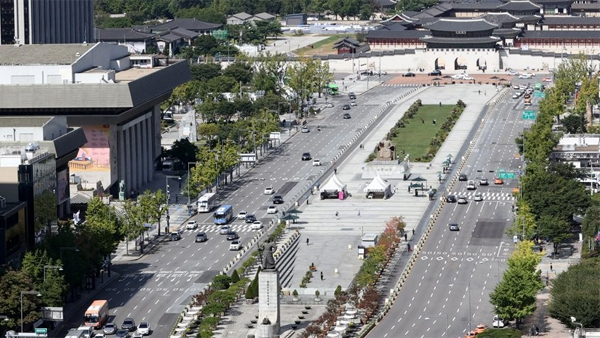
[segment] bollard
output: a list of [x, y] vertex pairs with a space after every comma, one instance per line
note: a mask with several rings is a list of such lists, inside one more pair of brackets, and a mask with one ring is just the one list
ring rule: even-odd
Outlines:
[[338, 268], [335, 268], [334, 270], [334, 274], [337, 274], [335, 275], [339, 274], [339, 272]]

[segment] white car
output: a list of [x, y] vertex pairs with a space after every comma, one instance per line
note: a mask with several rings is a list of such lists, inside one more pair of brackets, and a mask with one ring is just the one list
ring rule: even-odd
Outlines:
[[519, 79], [531, 79], [533, 76], [533, 74], [529, 73], [523, 73], [518, 76]]
[[471, 180], [469, 180], [467, 184], [467, 185], [466, 189], [469, 190], [474, 190], [478, 189], [476, 187], [475, 181]]
[[458, 204], [467, 204], [468, 202], [467, 197], [465, 196], [459, 195], [457, 201]]
[[318, 159], [314, 159], [312, 165], [315, 166], [321, 166], [321, 161]]
[[230, 244], [229, 250], [236, 251], [240, 250], [241, 248], [241, 240], [233, 240]]
[[257, 220], [252, 223], [250, 228], [252, 229], [250, 230], [259, 230], [263, 227], [262, 222]]
[[267, 210], [267, 214], [276, 214], [278, 211], [277, 207], [275, 206], [269, 206]]
[[302, 133], [309, 133], [310, 131], [310, 129], [308, 127], [304, 126], [303, 126], [301, 130]]
[[473, 80], [475, 79], [471, 77], [467, 74], [466, 73], [463, 77], [463, 80]]
[[474, 200], [474, 201], [478, 202], [483, 201], [483, 195], [481, 193], [477, 193], [476, 195], [475, 193]]
[[463, 79], [463, 74], [455, 74], [450, 77], [453, 79]]
[[508, 75], [515, 76], [519, 75], [518, 74], [516, 71], [512, 70], [511, 69], [508, 73]]
[[197, 221], [189, 221], [186, 225], [186, 229], [189, 230], [193, 230], [198, 228], [198, 224]]
[[246, 211], [240, 211], [237, 216], [236, 218], [240, 220], [245, 220], [247, 213]]
[[137, 332], [138, 333], [142, 335], [149, 335], [151, 331], [151, 328], [148, 322], [142, 322], [138, 325]]
[[106, 334], [105, 334], [102, 332], [98, 333], [97, 332], [94, 336], [94, 337], [101, 338], [105, 338], [107, 337]]
[[495, 328], [501, 328], [505, 327], [507, 323], [497, 315], [495, 315], [493, 319], [493, 325], [491, 325]]
[[357, 106], [357, 105], [356, 101], [351, 101], [350, 105], [353, 106]]
[[518, 90], [520, 89], [520, 86], [518, 84], [514, 84], [513, 87], [513, 89]]
[[512, 97], [513, 99], [517, 99], [521, 96], [520, 93], [521, 92], [517, 92], [513, 94]]
[[224, 225], [220, 227], [219, 233], [222, 235], [226, 235], [231, 231], [231, 227], [228, 225]]
[[270, 195], [275, 193], [275, 191], [273, 187], [271, 186], [266, 188], [265, 187], [264, 194]]

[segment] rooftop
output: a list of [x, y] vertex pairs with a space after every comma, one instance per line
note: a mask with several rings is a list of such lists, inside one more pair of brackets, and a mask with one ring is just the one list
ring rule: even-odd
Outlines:
[[[600, 18], [596, 17], [588, 17], [566, 16], [548, 16], [543, 18], [542, 22], [546, 25], [587, 25], [600, 26]], [[600, 31], [599, 34], [600, 36]]]
[[180, 19], [175, 19], [168, 22], [150, 27], [151, 31], [162, 31], [171, 30], [177, 28], [182, 28], [193, 31], [201, 31], [221, 28], [222, 26], [221, 24], [209, 23], [197, 20], [193, 18], [182, 18]]
[[108, 40], [113, 41], [117, 40], [133, 41], [146, 40], [152, 38], [154, 34], [142, 32], [131, 28], [109, 28], [105, 29], [97, 29], [96, 31], [97, 41], [104, 41]]
[[0, 117], [0, 127], [41, 127], [45, 125], [49, 121], [54, 117]]
[[474, 44], [490, 44], [500, 42], [500, 39], [497, 37], [478, 37], [456, 38], [450, 38], [440, 37], [426, 36], [421, 39], [426, 43], [445, 44], [461, 45]]
[[511, 1], [507, 3], [497, 7], [498, 10], [507, 11], [534, 11], [538, 10], [542, 7], [541, 6], [533, 3], [534, 2], [528, 1]]
[[460, 31], [470, 32], [479, 31], [491, 30], [499, 26], [484, 19], [459, 19], [441, 18], [434, 22], [427, 24], [422, 26], [433, 31], [455, 32]]
[[95, 46], [95, 44], [33, 44], [31, 45], [0, 45], [0, 65], [71, 65], [83, 55]]

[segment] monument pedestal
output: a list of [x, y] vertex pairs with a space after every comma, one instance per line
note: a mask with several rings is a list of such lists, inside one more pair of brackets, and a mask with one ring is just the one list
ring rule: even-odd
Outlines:
[[280, 322], [280, 305], [279, 282], [278, 272], [274, 269], [267, 269], [261, 271], [258, 276], [259, 280], [259, 315], [257, 325], [257, 333], [256, 338], [279, 338]]

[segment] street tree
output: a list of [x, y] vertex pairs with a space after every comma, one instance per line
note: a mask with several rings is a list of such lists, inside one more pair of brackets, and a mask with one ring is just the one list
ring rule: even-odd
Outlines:
[[515, 220], [505, 233], [511, 237], [518, 236], [525, 240], [533, 238], [536, 232], [536, 222], [535, 215], [531, 211], [530, 207], [524, 199], [518, 199], [517, 204], [518, 208]]
[[35, 250], [26, 252], [22, 262], [22, 270], [31, 280], [35, 289], [39, 291], [42, 295], [42, 303], [47, 306], [63, 306], [63, 300], [68, 287], [62, 272], [63, 268], [58, 268], [61, 261], [52, 259], [45, 250], [37, 249]]
[[195, 144], [191, 143], [188, 138], [183, 138], [175, 141], [171, 147], [167, 152], [167, 156], [175, 158], [179, 160], [186, 169], [189, 162], [194, 162], [196, 158], [196, 154], [198, 150], [198, 148]]
[[314, 69], [314, 80], [315, 84], [314, 86], [316, 89], [320, 98], [322, 93], [324, 93], [327, 89], [328, 84], [334, 80], [333, 75], [330, 69], [329, 63], [320, 59], [314, 59], [310, 61], [311, 65]]
[[126, 245], [126, 251], [128, 254], [129, 250], [128, 244], [131, 239], [136, 239], [134, 242], [134, 250], [137, 250], [137, 238], [142, 235], [145, 229], [144, 224], [144, 217], [142, 209], [139, 205], [134, 202], [128, 199], [123, 205], [123, 209], [125, 214], [122, 220], [123, 226], [123, 236], [125, 237]]
[[85, 228], [90, 236], [90, 241], [93, 246], [97, 247], [102, 261], [115, 250], [121, 238], [119, 231], [119, 220], [114, 209], [103, 203], [101, 199], [95, 196], [88, 204], [88, 208], [86, 212], [86, 219]]
[[190, 65], [190, 71], [192, 75], [193, 80], [200, 82], [205, 82], [221, 75], [221, 65], [218, 63], [202, 63]]
[[21, 326], [21, 305], [23, 310], [23, 324], [28, 327], [37, 321], [41, 315], [39, 311], [41, 304], [41, 298], [34, 294], [23, 294], [21, 303], [21, 292], [25, 291], [29, 292], [35, 290], [33, 283], [27, 274], [23, 271], [8, 270], [0, 279], [0, 313], [8, 317], [4, 320], [0, 321], [0, 325], [4, 327], [16, 329]]
[[561, 218], [546, 214], [544, 214], [537, 220], [538, 228], [538, 234], [543, 238], [547, 238], [553, 245], [554, 253], [557, 253], [560, 245], [573, 237], [571, 230], [571, 225], [570, 221]]
[[567, 271], [560, 273], [552, 283], [550, 294], [549, 314], [569, 326], [574, 327], [570, 318], [575, 317], [585, 328], [600, 327], [600, 297], [599, 292], [600, 270], [600, 258], [596, 257], [583, 260], [578, 264], [570, 266]]
[[315, 84], [314, 79], [315, 69], [307, 58], [300, 60], [293, 65], [287, 67], [286, 71], [288, 80], [288, 86], [292, 92], [298, 107], [308, 100], [314, 92], [314, 86]]
[[595, 246], [598, 251], [598, 247], [599, 249], [598, 242], [594, 239], [600, 231], [600, 205], [593, 205], [587, 209], [581, 225], [582, 231], [586, 239], [593, 240], [596, 244]]
[[533, 313], [536, 308], [536, 293], [544, 287], [540, 277], [541, 272], [537, 270], [537, 265], [541, 260], [541, 256], [537, 254], [533, 251], [533, 242], [529, 241], [521, 241], [516, 249], [508, 260], [508, 268], [504, 273], [502, 279], [490, 294], [490, 303], [494, 306], [495, 312], [502, 318], [515, 319], [518, 328], [523, 318]]
[[146, 223], [152, 224], [157, 223], [158, 235], [160, 235], [160, 230], [161, 226], [160, 222], [161, 218], [166, 212], [168, 206], [166, 202], [166, 196], [160, 188], [156, 191], [146, 190], [142, 195], [138, 196], [137, 200], [141, 210], [142, 219]]
[[579, 113], [573, 113], [562, 119], [562, 123], [564, 128], [565, 128], [567, 133], [572, 134], [580, 133], [584, 133], [585, 126], [587, 123], [584, 115]]

